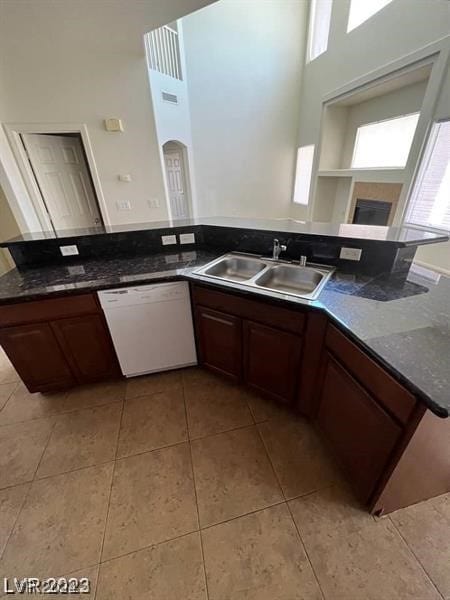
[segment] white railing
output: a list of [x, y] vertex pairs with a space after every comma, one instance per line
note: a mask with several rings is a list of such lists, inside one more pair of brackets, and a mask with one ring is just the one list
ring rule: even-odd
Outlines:
[[182, 75], [178, 35], [177, 31], [168, 26], [163, 26], [147, 34], [147, 43], [148, 59], [150, 68], [159, 72], [180, 80], [182, 80]]

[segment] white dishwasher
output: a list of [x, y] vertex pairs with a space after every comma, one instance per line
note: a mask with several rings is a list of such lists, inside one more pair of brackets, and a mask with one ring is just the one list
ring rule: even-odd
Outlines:
[[188, 284], [184, 281], [174, 283], [156, 284], [114, 289], [98, 292], [99, 299], [105, 315], [123, 374], [128, 377], [197, 364], [196, 352]]

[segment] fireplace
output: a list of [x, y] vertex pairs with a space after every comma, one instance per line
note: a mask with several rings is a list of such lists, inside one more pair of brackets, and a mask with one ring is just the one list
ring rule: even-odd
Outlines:
[[357, 224], [376, 225], [384, 226], [388, 224], [392, 205], [392, 203], [384, 201], [363, 199], [357, 198], [353, 218], [353, 223]]

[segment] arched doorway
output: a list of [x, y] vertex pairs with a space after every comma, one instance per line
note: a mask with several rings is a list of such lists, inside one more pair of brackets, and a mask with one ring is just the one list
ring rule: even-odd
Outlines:
[[189, 187], [189, 179], [186, 164], [186, 147], [180, 143], [175, 141], [168, 141], [163, 146], [163, 153], [166, 173], [167, 189], [171, 211], [172, 218], [177, 219], [189, 218], [192, 214], [191, 207]]

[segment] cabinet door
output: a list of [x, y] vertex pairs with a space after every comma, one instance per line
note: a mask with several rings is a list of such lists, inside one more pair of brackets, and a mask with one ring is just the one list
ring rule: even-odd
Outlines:
[[118, 376], [120, 372], [116, 356], [108, 330], [102, 316], [98, 315], [89, 315], [53, 321], [51, 325], [78, 382], [83, 383], [102, 380]]
[[0, 343], [30, 392], [47, 391], [66, 388], [75, 384], [74, 377], [50, 326], [47, 322], [5, 328], [0, 330]]
[[225, 375], [236, 381], [241, 379], [242, 344], [241, 333], [241, 322], [239, 318], [216, 311], [197, 306], [196, 311], [196, 327], [200, 358], [202, 364], [210, 369]]
[[277, 401], [291, 404], [294, 400], [298, 381], [300, 374], [300, 365], [302, 340], [299, 336], [270, 327], [244, 320], [244, 376], [247, 384]]
[[318, 424], [333, 447], [338, 459], [347, 472], [354, 487], [363, 501], [367, 501], [386, 465], [392, 451], [401, 434], [401, 429], [360, 385], [335, 361], [328, 354], [318, 416]]

